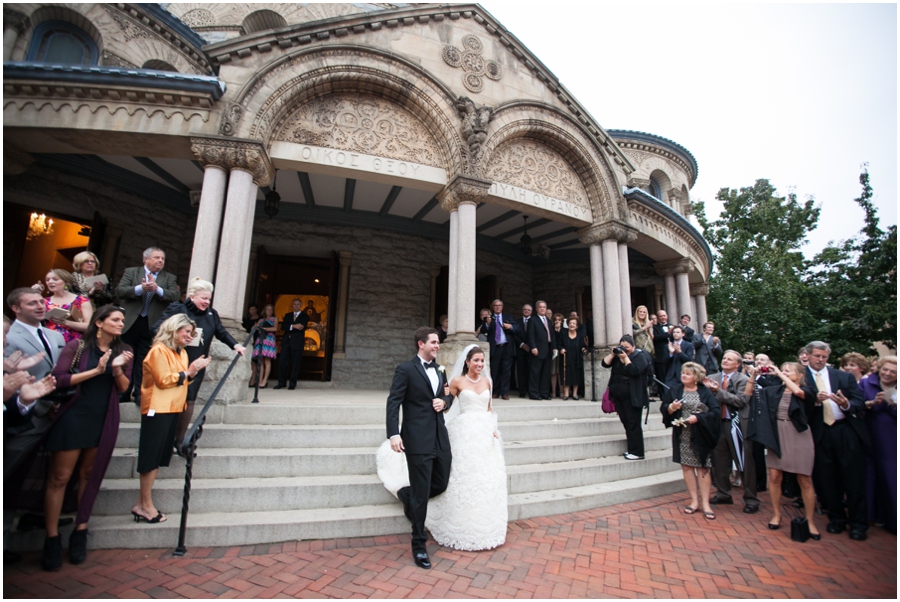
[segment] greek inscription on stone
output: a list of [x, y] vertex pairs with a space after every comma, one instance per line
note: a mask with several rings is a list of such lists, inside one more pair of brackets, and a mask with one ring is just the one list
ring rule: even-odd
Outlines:
[[514, 201], [566, 216], [586, 222], [591, 222], [591, 216], [589, 210], [560, 199], [555, 198], [533, 191], [502, 183], [494, 182], [489, 190], [490, 195]]

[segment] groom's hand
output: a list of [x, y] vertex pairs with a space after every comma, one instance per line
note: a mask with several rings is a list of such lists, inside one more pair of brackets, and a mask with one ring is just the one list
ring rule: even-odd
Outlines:
[[436, 412], [443, 412], [446, 407], [446, 403], [443, 399], [437, 398], [433, 398], [433, 407]]
[[403, 444], [402, 439], [400, 435], [396, 435], [390, 438], [390, 443], [392, 450], [399, 453], [404, 451], [404, 447]]

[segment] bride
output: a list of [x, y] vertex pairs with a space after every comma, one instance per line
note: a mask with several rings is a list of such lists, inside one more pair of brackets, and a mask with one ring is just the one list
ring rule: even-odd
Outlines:
[[[439, 544], [461, 550], [483, 550], [498, 547], [505, 542], [508, 518], [507, 503], [507, 479], [503, 450], [503, 443], [497, 428], [497, 418], [491, 407], [492, 384], [488, 375], [483, 373], [485, 362], [484, 352], [476, 345], [470, 345], [464, 351], [453, 370], [449, 384], [450, 391], [457, 399], [445, 416], [453, 456], [448, 487], [444, 493], [429, 500], [426, 526]], [[394, 453], [387, 442], [379, 450], [377, 456], [378, 474], [385, 486], [395, 495], [398, 489], [408, 485], [405, 455]]]

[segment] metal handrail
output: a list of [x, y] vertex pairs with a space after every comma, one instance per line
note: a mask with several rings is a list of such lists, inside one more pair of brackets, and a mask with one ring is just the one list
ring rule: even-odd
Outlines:
[[[172, 555], [182, 556], [186, 553], [185, 540], [190, 498], [193, 460], [196, 456], [196, 443], [202, 435], [202, 429], [208, 411], [237, 362], [243, 356], [236, 354], [191, 427], [186, 434], [179, 448], [186, 461], [185, 474], [185, 480], [178, 545]], [[257, 323], [252, 329], [243, 346], [246, 348], [256, 335], [259, 327]]]

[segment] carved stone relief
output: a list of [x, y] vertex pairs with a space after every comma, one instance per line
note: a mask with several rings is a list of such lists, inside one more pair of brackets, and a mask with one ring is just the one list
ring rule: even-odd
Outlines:
[[181, 19], [185, 24], [192, 28], [197, 27], [212, 26], [217, 23], [216, 17], [210, 10], [197, 8], [189, 11], [182, 16]]
[[484, 173], [487, 179], [540, 193], [547, 196], [566, 201], [583, 208], [590, 209], [587, 192], [573, 168], [556, 152], [544, 145], [528, 139], [517, 139], [500, 146], [491, 156], [490, 163]]
[[450, 45], [445, 45], [442, 50], [442, 59], [449, 65], [453, 67], [461, 67], [464, 71], [463, 82], [466, 88], [476, 94], [484, 88], [483, 76], [498, 82], [502, 77], [503, 73], [501, 65], [495, 61], [485, 59], [482, 55], [484, 47], [480, 39], [475, 35], [469, 34], [462, 37], [463, 49]]
[[328, 95], [318, 98], [301, 107], [289, 117], [277, 131], [273, 139], [277, 140], [338, 149], [392, 158], [437, 167], [444, 167], [440, 161], [441, 153], [434, 139], [414, 116], [404, 109], [384, 99], [353, 93]]
[[104, 50], [101, 57], [101, 64], [105, 66], [128, 68], [137, 68], [137, 65], [130, 62], [114, 53]]
[[150, 31], [139, 26], [119, 12], [116, 8], [105, 7], [112, 18], [118, 24], [122, 31], [122, 38], [125, 43], [137, 38], [141, 38], [152, 37]]

